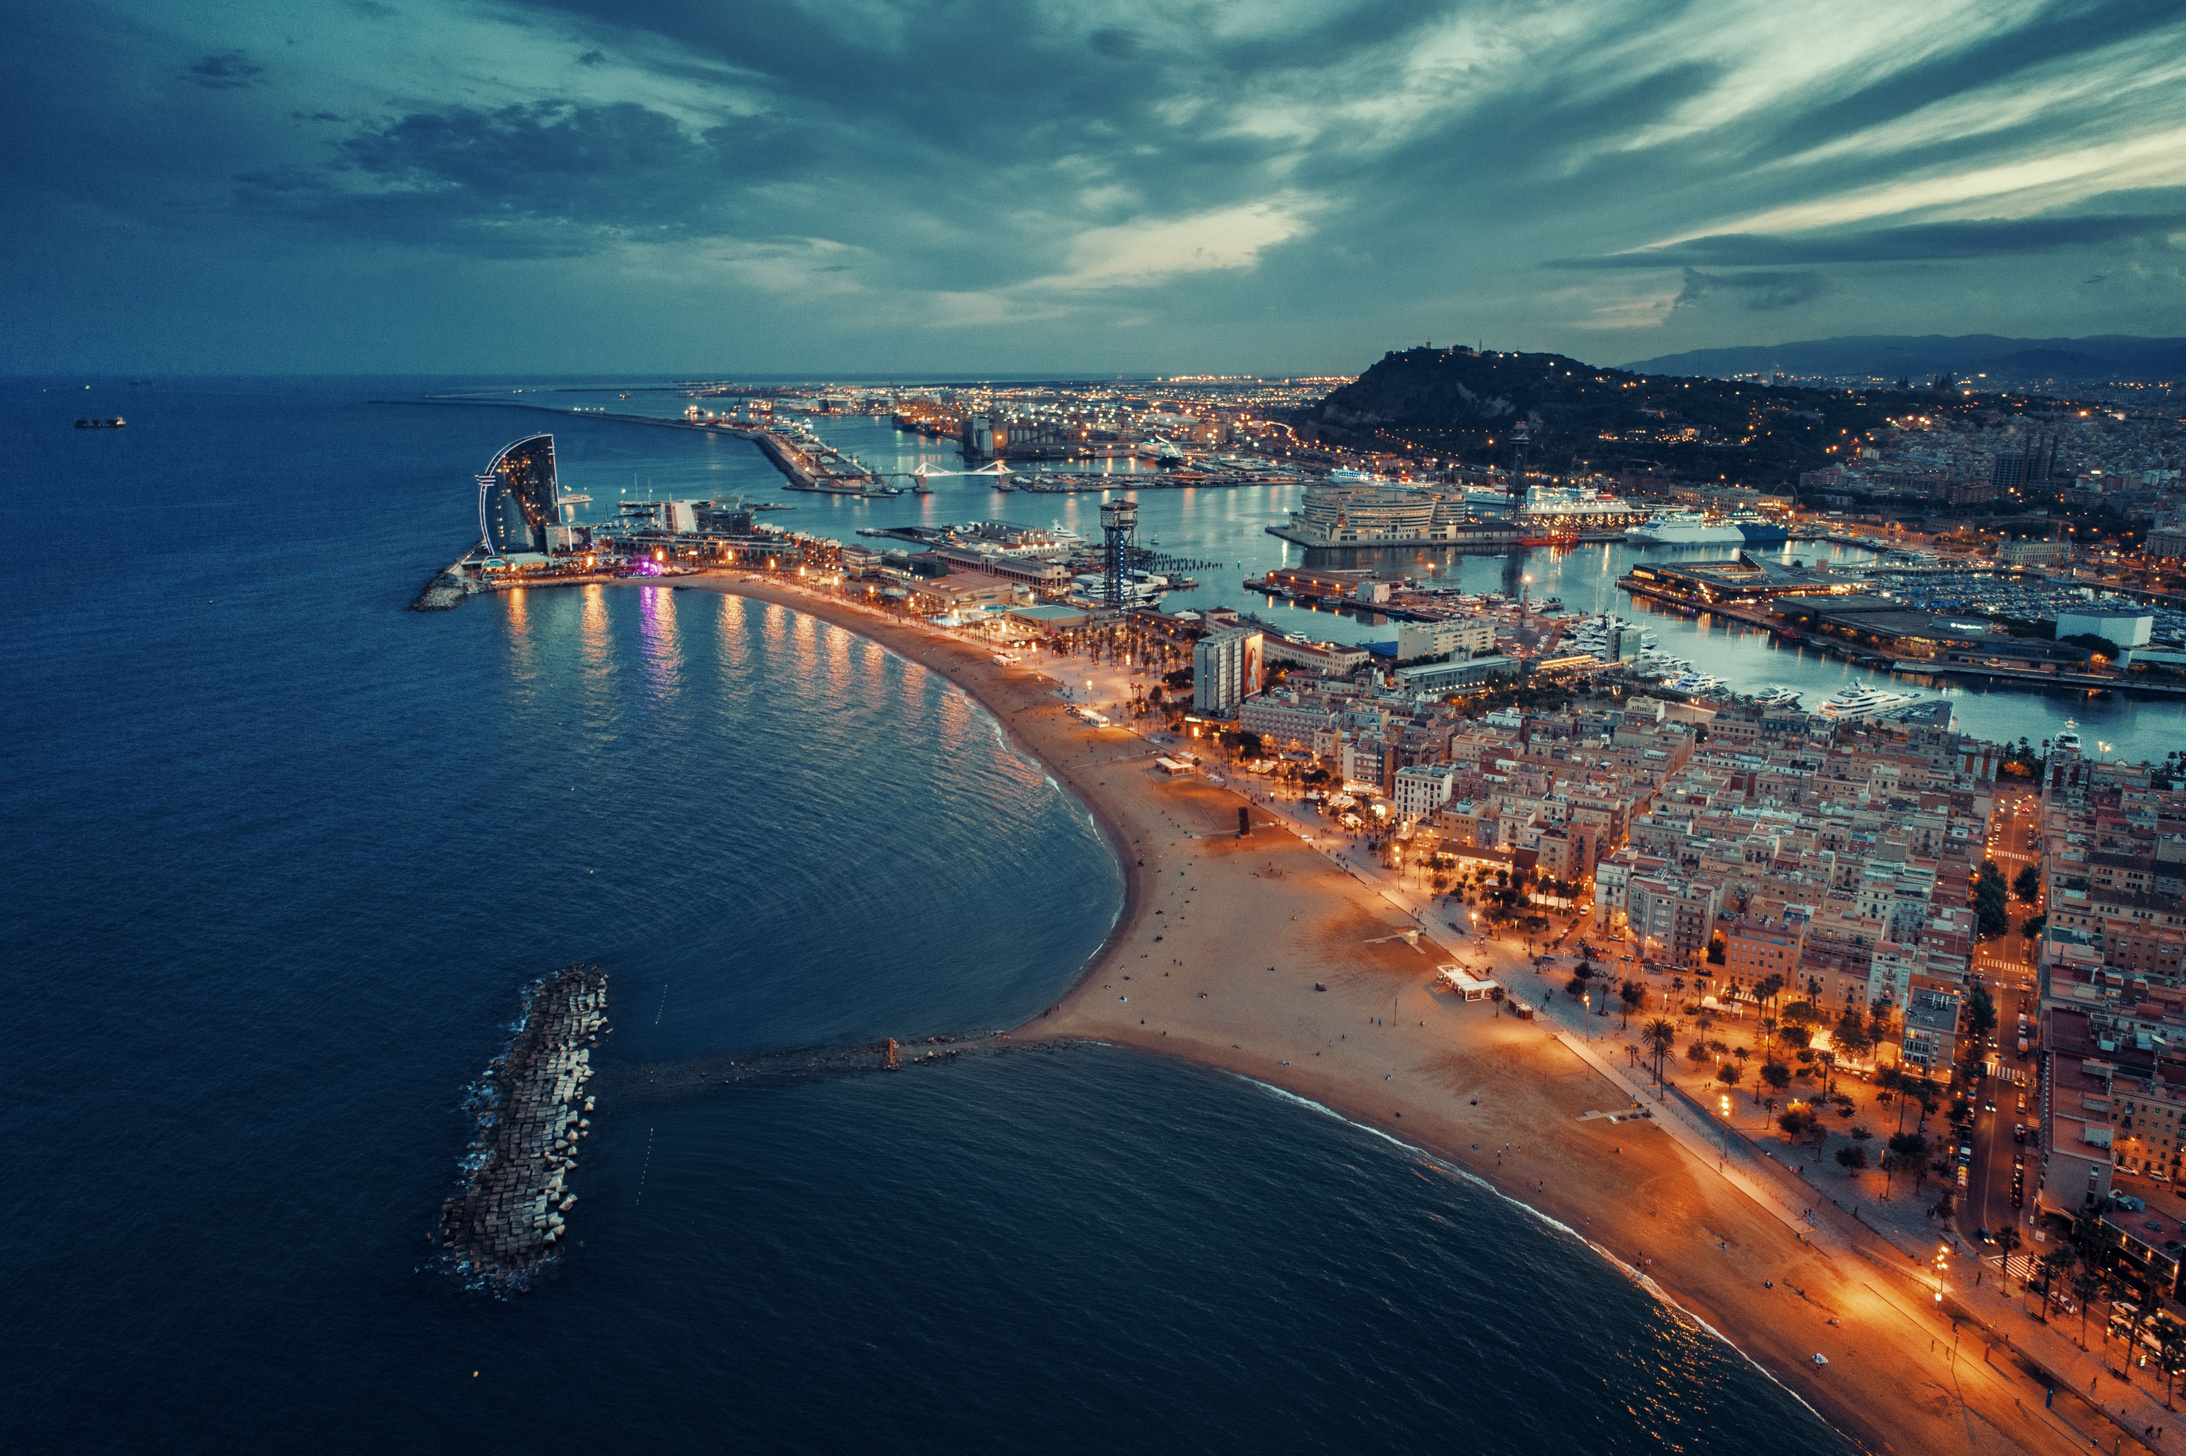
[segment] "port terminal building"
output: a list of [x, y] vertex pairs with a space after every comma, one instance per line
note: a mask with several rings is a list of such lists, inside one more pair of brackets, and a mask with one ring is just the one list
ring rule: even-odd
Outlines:
[[1742, 552], [1734, 560], [1636, 565], [1629, 574], [1633, 582], [1644, 583], [1663, 593], [1698, 603], [1756, 601], [1783, 597], [1845, 595], [1856, 593], [1859, 584], [1820, 568], [1759, 559]]

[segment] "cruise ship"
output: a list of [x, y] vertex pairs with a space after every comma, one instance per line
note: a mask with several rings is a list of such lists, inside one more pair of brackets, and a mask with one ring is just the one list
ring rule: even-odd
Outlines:
[[1855, 680], [1826, 699], [1815, 711], [1824, 717], [1842, 721], [1862, 720], [1893, 709], [1906, 706], [1918, 701], [1918, 695], [1901, 694], [1875, 688]]

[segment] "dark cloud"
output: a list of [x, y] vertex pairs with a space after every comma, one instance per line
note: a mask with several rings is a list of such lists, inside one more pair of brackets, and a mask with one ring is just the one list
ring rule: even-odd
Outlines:
[[240, 89], [258, 84], [264, 68], [248, 61], [241, 51], [230, 51], [205, 56], [188, 68], [184, 78], [193, 84], [210, 89]]
[[361, 128], [339, 144], [337, 158], [328, 168], [263, 171], [240, 179], [243, 197], [258, 209], [285, 212], [369, 236], [472, 250], [496, 256], [593, 252], [612, 239], [718, 235], [738, 222], [733, 201], [738, 184], [763, 180], [800, 153], [782, 137], [761, 138], [764, 126], [728, 126], [693, 132], [668, 115], [630, 102], [598, 106], [549, 101], [490, 110], [462, 107], [410, 114]]
[[1817, 272], [1757, 272], [1709, 274], [1688, 267], [1685, 271], [1683, 287], [1670, 306], [1673, 311], [1693, 306], [1707, 295], [1721, 293], [1732, 299], [1738, 307], [1751, 312], [1774, 312], [1807, 303], [1834, 291], [1836, 284]]
[[1112, 58], [1121, 59], [1130, 57], [1137, 49], [1137, 40], [1131, 30], [1108, 28], [1094, 31], [1089, 37], [1089, 43], [1097, 53]]
[[577, 57], [577, 64], [589, 67], [595, 67], [606, 64], [607, 59], [605, 53], [596, 49], [585, 52]]

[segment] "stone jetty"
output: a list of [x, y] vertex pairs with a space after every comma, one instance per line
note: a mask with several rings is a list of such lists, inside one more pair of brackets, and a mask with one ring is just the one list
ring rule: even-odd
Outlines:
[[1019, 1039], [1000, 1032], [929, 1036], [912, 1042], [889, 1038], [878, 1042], [693, 1059], [675, 1063], [617, 1063], [600, 1085], [619, 1109], [722, 1092], [770, 1091], [815, 1080], [904, 1072], [1008, 1054], [1071, 1049], [1077, 1044], [1069, 1039]]
[[453, 566], [437, 572], [409, 605], [409, 610], [422, 612], [448, 610], [460, 605], [467, 595], [472, 594], [472, 586]]
[[458, 1274], [477, 1285], [502, 1293], [522, 1291], [553, 1258], [566, 1236], [566, 1216], [578, 1200], [566, 1185], [592, 1111], [590, 1051], [607, 1032], [607, 975], [596, 966], [576, 965], [547, 976], [524, 989], [522, 1013], [506, 1053], [492, 1062], [472, 1090], [469, 1105], [479, 1128], [463, 1160], [464, 1177], [459, 1192], [443, 1205], [438, 1244]]

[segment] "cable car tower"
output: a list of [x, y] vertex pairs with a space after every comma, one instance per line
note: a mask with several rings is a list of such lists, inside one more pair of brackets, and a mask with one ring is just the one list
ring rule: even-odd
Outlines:
[[1515, 454], [1508, 494], [1511, 515], [1514, 519], [1522, 514], [1529, 492], [1525, 471], [1530, 436], [1529, 423], [1522, 417], [1515, 425], [1511, 438]]
[[1121, 612], [1125, 601], [1125, 588], [1131, 564], [1136, 555], [1135, 536], [1138, 512], [1137, 502], [1125, 498], [1103, 502], [1100, 510], [1104, 547], [1103, 563], [1104, 577], [1103, 604], [1109, 611]]

